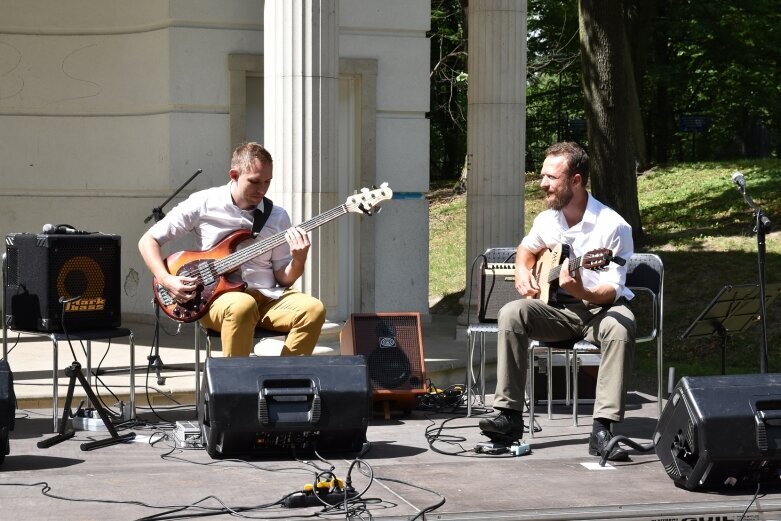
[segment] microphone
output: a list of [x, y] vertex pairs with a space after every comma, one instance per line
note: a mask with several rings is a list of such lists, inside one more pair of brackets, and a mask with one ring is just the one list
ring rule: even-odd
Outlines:
[[70, 225], [65, 224], [53, 225], [48, 223], [43, 225], [42, 229], [42, 233], [47, 234], [78, 234], [80, 235], [89, 234], [92, 232], [77, 229]]
[[735, 171], [731, 178], [741, 192], [745, 191], [746, 186], [745, 179], [742, 173], [738, 171]]

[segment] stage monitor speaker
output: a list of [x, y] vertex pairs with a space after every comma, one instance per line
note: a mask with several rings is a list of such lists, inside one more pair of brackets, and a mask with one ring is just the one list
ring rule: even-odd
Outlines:
[[10, 453], [10, 431], [14, 429], [16, 406], [16, 399], [13, 386], [13, 375], [10, 369], [9, 365], [5, 359], [0, 358], [0, 464], [4, 461], [5, 456]]
[[207, 358], [198, 410], [203, 442], [211, 458], [239, 456], [262, 456], [279, 454], [322, 452], [359, 452], [363, 447], [371, 411], [371, 396], [365, 359], [357, 356], [320, 356], [306, 357]]
[[95, 233], [83, 235], [13, 233], [6, 236], [6, 266], [4, 296], [4, 309], [6, 324], [12, 329], [50, 332], [68, 330], [101, 329], [117, 327], [121, 324], [120, 263], [121, 241], [119, 236]]
[[689, 489], [713, 489], [728, 486], [754, 486], [761, 482], [778, 482], [781, 465], [781, 374], [754, 374], [721, 376], [685, 377], [681, 379], [660, 416], [653, 438], [656, 452], [668, 475], [679, 486]]
[[370, 380], [375, 397], [382, 396], [421, 394], [427, 391], [422, 337], [419, 313], [369, 313], [365, 314], [352, 314], [342, 330], [340, 337], [342, 355], [361, 355], [365, 357], [368, 365]]

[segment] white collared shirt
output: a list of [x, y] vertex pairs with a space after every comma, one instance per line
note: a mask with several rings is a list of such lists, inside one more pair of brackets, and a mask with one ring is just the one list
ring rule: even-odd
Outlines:
[[[581, 221], [569, 228], [562, 211], [549, 209], [542, 212], [535, 218], [531, 229], [521, 242], [523, 246], [537, 255], [545, 248], [552, 249], [562, 243], [570, 245], [570, 258], [581, 256], [595, 249], [606, 248], [610, 249], [613, 255], [628, 261], [633, 253], [633, 243], [631, 226], [616, 212], [597, 200], [589, 192], [587, 206]], [[626, 276], [626, 266], [620, 266], [611, 262], [606, 271], [580, 270], [584, 287], [590, 289], [605, 283], [611, 284], [616, 292], [616, 300], [621, 297], [630, 299], [635, 295], [625, 286]]]
[[[253, 217], [253, 210], [243, 210], [234, 204], [231, 194], [232, 180], [225, 185], [196, 192], [172, 209], [165, 217], [150, 228], [151, 235], [161, 245], [192, 232], [195, 238], [196, 248], [201, 251], [211, 249], [230, 233], [239, 229], [252, 229]], [[241, 265], [239, 272], [242, 280], [247, 283], [249, 289], [257, 289], [271, 298], [279, 298], [284, 288], [277, 288], [277, 283], [273, 272], [287, 265], [292, 258], [288, 243], [285, 242], [271, 250], [253, 258]], [[291, 225], [288, 213], [281, 207], [273, 205], [271, 214], [256, 239], [250, 239], [241, 243], [239, 249], [288, 229]], [[263, 202], [257, 207], [263, 211]]]

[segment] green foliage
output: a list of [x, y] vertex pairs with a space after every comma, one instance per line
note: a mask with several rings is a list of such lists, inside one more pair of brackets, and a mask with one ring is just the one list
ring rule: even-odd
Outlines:
[[432, 179], [458, 179], [466, 157], [467, 64], [465, 35], [466, 31], [464, 13], [459, 2], [451, 0], [433, 0], [431, 8], [431, 114], [430, 174]]
[[[696, 154], [698, 159], [749, 157], [759, 157], [771, 146], [766, 142], [771, 137], [777, 145], [781, 136], [781, 99], [779, 87], [781, 76], [781, 30], [781, 14], [776, 0], [745, 0], [734, 2], [669, 2], [654, 22], [653, 37], [656, 41], [649, 63], [642, 95], [646, 120], [650, 122], [647, 138], [657, 149], [661, 146], [672, 146], [670, 157], [678, 159]], [[702, 114], [711, 118], [712, 123], [707, 134], [698, 136], [698, 143], [692, 143], [693, 136], [677, 131], [677, 118], [687, 114]], [[661, 122], [655, 120], [660, 116], [666, 119]], [[666, 154], [656, 160], [665, 160]]]

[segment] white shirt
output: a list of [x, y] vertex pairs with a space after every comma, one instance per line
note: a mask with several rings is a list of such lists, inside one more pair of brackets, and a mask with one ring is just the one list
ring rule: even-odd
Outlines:
[[[150, 228], [151, 235], [161, 245], [192, 232], [196, 241], [196, 248], [201, 251], [211, 249], [230, 233], [239, 229], [252, 229], [253, 217], [253, 210], [243, 210], [234, 204], [231, 194], [232, 180], [225, 185], [196, 192], [172, 209], [165, 217]], [[248, 289], [257, 289], [269, 297], [278, 298], [285, 288], [279, 288], [273, 272], [287, 265], [292, 258], [288, 243], [285, 242], [271, 250], [257, 256], [242, 264], [239, 270], [241, 279], [248, 284]], [[273, 205], [271, 214], [256, 239], [249, 239], [238, 246], [239, 249], [288, 229], [291, 225], [288, 213], [281, 207]], [[257, 207], [263, 211], [263, 202]]]
[[[586, 210], [581, 221], [569, 228], [562, 211], [549, 209], [542, 212], [535, 218], [531, 229], [521, 242], [522, 246], [537, 254], [545, 248], [552, 249], [559, 244], [564, 243], [570, 245], [570, 258], [579, 257], [595, 249], [606, 248], [610, 249], [613, 255], [628, 261], [633, 253], [633, 243], [631, 226], [616, 212], [597, 200], [589, 192]], [[621, 297], [630, 299], [635, 295], [625, 286], [626, 274], [626, 266], [619, 266], [611, 261], [606, 271], [580, 270], [584, 287], [590, 289], [605, 283], [612, 285], [616, 293], [616, 300]]]

